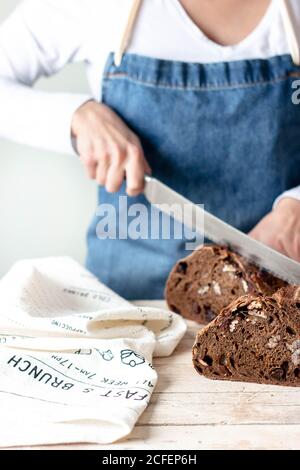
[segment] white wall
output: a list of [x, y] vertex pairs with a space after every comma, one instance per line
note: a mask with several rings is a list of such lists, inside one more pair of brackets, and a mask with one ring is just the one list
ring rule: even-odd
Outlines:
[[[23, 258], [54, 255], [70, 255], [81, 262], [84, 262], [86, 248], [85, 243], [85, 233], [96, 206], [96, 185], [88, 180], [80, 163], [75, 157], [56, 154], [14, 144], [0, 139], [0, 277], [4, 274], [16, 260]], [[36, 87], [48, 90], [65, 90], [77, 92], [86, 91], [88, 87], [82, 67], [73, 65], [68, 67], [60, 74], [50, 79], [40, 81]], [[0, 0], [0, 21], [2, 21], [19, 2], [18, 0]]]

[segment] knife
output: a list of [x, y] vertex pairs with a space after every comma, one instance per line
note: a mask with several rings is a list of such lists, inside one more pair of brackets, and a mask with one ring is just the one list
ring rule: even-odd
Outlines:
[[[176, 192], [155, 178], [149, 176], [145, 176], [145, 183], [144, 194], [148, 201], [162, 211], [171, 216], [176, 220], [183, 223], [182, 216], [183, 211], [187, 204], [191, 207], [191, 210], [184, 212], [184, 224], [188, 226], [191, 230], [201, 233], [206, 237], [217, 244], [226, 245], [259, 267], [268, 271], [291, 284], [300, 284], [300, 263], [295, 261], [252, 238], [208, 212], [201, 207], [193, 203]], [[201, 227], [198, 222], [202, 220]], [[180, 209], [176, 212], [176, 206]]]

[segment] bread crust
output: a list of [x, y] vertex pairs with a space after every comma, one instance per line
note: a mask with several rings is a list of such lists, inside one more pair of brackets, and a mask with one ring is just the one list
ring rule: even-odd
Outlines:
[[186, 318], [202, 324], [207, 324], [217, 316], [223, 308], [239, 297], [246, 294], [258, 294], [271, 295], [279, 288], [286, 286], [285, 282], [249, 263], [239, 255], [225, 247], [214, 245], [206, 245], [196, 250], [189, 256], [178, 261], [172, 270], [167, 281], [165, 291], [165, 297], [170, 310], [180, 314]]
[[194, 367], [199, 374], [211, 379], [228, 380], [292, 386], [300, 386], [300, 286], [290, 286], [281, 289], [271, 296], [249, 294], [239, 298], [223, 309], [217, 317], [197, 334], [192, 354]]

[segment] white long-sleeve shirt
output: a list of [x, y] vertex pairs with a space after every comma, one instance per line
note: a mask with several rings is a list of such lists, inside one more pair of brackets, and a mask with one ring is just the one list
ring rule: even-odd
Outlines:
[[[66, 153], [73, 153], [70, 135], [71, 122], [73, 114], [78, 107], [90, 98], [100, 100], [101, 78], [105, 61], [109, 53], [117, 48], [127, 20], [132, 0], [25, 0], [19, 6], [0, 27], [0, 136], [25, 144]], [[193, 22], [183, 8], [179, 0], [144, 0], [134, 30], [128, 52], [164, 59], [204, 63], [269, 57], [289, 53], [289, 46], [280, 11], [279, 0], [273, 0], [265, 15], [253, 32], [245, 39], [235, 46], [221, 46], [208, 39]], [[34, 84], [41, 76], [50, 76], [58, 72], [67, 64], [75, 62], [85, 62], [91, 91], [90, 95], [67, 93], [51, 93], [33, 89]], [[300, 1], [290, 0], [295, 21], [299, 23], [299, 41], [300, 39]], [[300, 200], [300, 186], [283, 194]]]

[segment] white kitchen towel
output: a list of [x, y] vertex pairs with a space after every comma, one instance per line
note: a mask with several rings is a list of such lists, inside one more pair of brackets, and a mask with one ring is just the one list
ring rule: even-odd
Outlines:
[[91, 274], [69, 257], [52, 258], [18, 261], [0, 283], [0, 447], [63, 443], [88, 442], [105, 444], [113, 442], [129, 434], [148, 403], [157, 381], [157, 374], [152, 365], [152, 356], [169, 356], [185, 333], [186, 327], [184, 320], [179, 316], [166, 310], [134, 306], [103, 285]]

